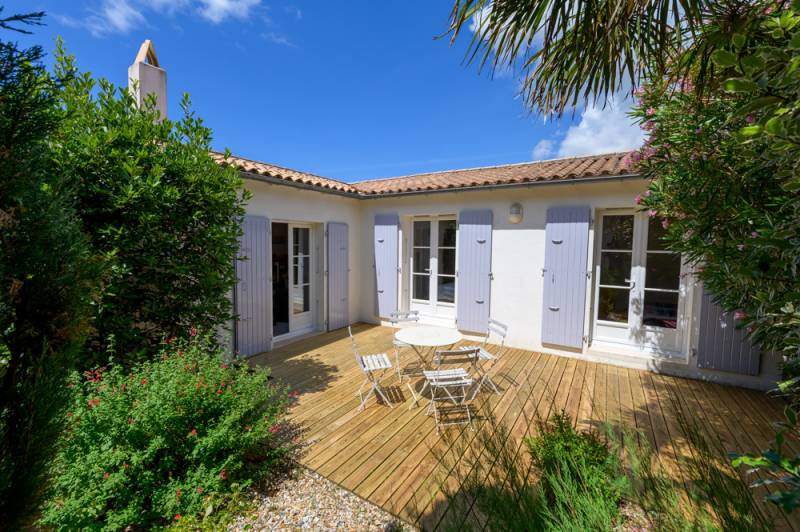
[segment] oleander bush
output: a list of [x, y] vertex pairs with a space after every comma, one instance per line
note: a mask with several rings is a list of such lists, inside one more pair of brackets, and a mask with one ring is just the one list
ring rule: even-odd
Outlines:
[[40, 524], [61, 529], [117, 529], [162, 527], [185, 518], [207, 517], [253, 483], [281, 469], [293, 445], [284, 438], [282, 422], [288, 399], [284, 389], [270, 381], [268, 370], [250, 368], [247, 364], [229, 363], [210, 337], [191, 332], [188, 339], [168, 342], [155, 360], [142, 363], [128, 372], [118, 365], [73, 375], [70, 385], [72, 396], [58, 458], [54, 466], [54, 485]]

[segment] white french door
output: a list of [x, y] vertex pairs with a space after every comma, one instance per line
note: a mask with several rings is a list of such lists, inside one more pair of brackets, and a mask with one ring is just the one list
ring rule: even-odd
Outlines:
[[683, 351], [683, 342], [687, 326], [688, 292], [689, 288], [680, 255], [666, 249], [660, 238], [664, 231], [659, 220], [642, 213], [622, 212], [599, 214], [596, 234], [597, 244], [595, 271], [594, 316], [593, 341], [618, 343], [644, 350], [675, 353]]
[[290, 328], [291, 332], [309, 329], [313, 328], [312, 297], [312, 292], [313, 271], [311, 249], [312, 251], [312, 232], [310, 226], [305, 226], [290, 224], [290, 243], [292, 272], [290, 296]]
[[455, 317], [457, 223], [454, 217], [428, 217], [413, 219], [411, 250], [410, 256], [411, 264], [411, 295], [410, 310], [419, 310], [420, 314], [451, 319]]

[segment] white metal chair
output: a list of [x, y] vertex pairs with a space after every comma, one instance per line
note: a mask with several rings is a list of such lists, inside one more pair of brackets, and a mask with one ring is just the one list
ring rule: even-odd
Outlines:
[[[421, 393], [427, 387], [431, 387], [431, 402], [428, 407], [427, 414], [433, 412], [437, 431], [443, 426], [459, 424], [467, 424], [471, 426], [471, 414], [470, 405], [466, 403], [467, 390], [475, 383], [464, 368], [453, 368], [455, 369], [423, 371], [426, 380]], [[451, 402], [453, 406], [441, 406], [442, 402]]]
[[[489, 319], [488, 328], [484, 341], [477, 349], [477, 355], [474, 360], [473, 367], [478, 378], [477, 385], [473, 393], [472, 400], [484, 385], [490, 388], [496, 393], [501, 394], [498, 388], [491, 378], [491, 374], [496, 366], [504, 346], [508, 331], [508, 326], [496, 320]], [[488, 350], [489, 341], [493, 336], [499, 338], [498, 352], [497, 356]], [[463, 346], [455, 349], [458, 351], [470, 352], [476, 349], [475, 346]]]
[[[383, 391], [380, 381], [386, 371], [392, 369], [392, 365], [386, 353], [363, 355], [360, 354], [350, 326], [348, 326], [348, 332], [351, 340], [353, 352], [357, 364], [364, 374], [366, 378], [359, 388], [357, 394], [361, 401], [359, 410], [364, 409], [367, 401], [371, 395], [378, 394], [391, 409], [393, 406]], [[365, 385], [370, 385], [369, 391], [363, 396], [363, 389]]]
[[[402, 311], [390, 313], [390, 322], [394, 328], [403, 323], [415, 323], [419, 322], [419, 311], [413, 310], [415, 311]], [[402, 381], [404, 373], [400, 363], [400, 352], [404, 349], [413, 349], [410, 345], [397, 339], [393, 339], [393, 343], [395, 358], [395, 367], [398, 378]]]

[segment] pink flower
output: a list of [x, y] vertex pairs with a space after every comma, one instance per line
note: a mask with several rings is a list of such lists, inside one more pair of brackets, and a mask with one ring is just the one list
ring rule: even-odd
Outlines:
[[741, 310], [738, 310], [734, 312], [734, 319], [738, 321], [741, 321], [747, 318], [747, 313]]
[[196, 428], [191, 428], [193, 429], [189, 432], [188, 437], [197, 437], [197, 433], [198, 435]]
[[280, 424], [277, 424], [270, 427], [269, 430], [270, 433], [275, 434], [279, 432], [280, 430]]
[[191, 327], [190, 332], [189, 330], [190, 337], [195, 337], [197, 334], [197, 330], [195, 327]]
[[754, 239], [758, 237], [759, 235], [757, 231], [753, 231], [750, 236]]
[[182, 518], [181, 514], [176, 514], [174, 518], [175, 521], [178, 521]]
[[635, 204], [640, 205], [642, 201], [642, 197], [641, 195], [637, 195], [634, 200]]
[[745, 119], [746, 123], [751, 124], [755, 122], [755, 119], [753, 115], [747, 115]]
[[127, 463], [124, 463], [123, 466], [124, 469], [129, 469], [130, 467], [131, 466]]
[[658, 212], [654, 209], [650, 209], [649, 211], [648, 209], [648, 216], [652, 218], [653, 217], [657, 216]]
[[104, 472], [103, 477], [104, 479], [108, 479], [110, 475], [109, 474], [108, 472]]
[[670, 223], [668, 219], [664, 218], [661, 221], [662, 228], [666, 229], [669, 227]]
[[176, 497], [179, 498], [182, 496], [182, 491], [179, 487], [176, 491]]
[[196, 490], [198, 494], [202, 494], [203, 492], [203, 488], [199, 486], [198, 486]]
[[226, 469], [222, 469], [219, 474], [219, 478], [223, 480], [227, 480], [228, 477]]
[[644, 196], [646, 197], [650, 197], [652, 193], [649, 189], [645, 191]]
[[656, 114], [656, 110], [652, 107], [649, 107], [646, 111], [646, 116], [650, 117]]
[[101, 401], [101, 399], [97, 398], [93, 398], [95, 399], [90, 399], [87, 403], [90, 408], [93, 408], [99, 405]]

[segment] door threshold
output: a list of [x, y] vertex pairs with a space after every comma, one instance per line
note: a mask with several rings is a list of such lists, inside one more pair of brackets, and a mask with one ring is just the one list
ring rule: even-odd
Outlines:
[[297, 331], [284, 334], [273, 338], [273, 349], [279, 347], [301, 340], [322, 334], [325, 331], [320, 331], [312, 329], [304, 329], [306, 330]]

